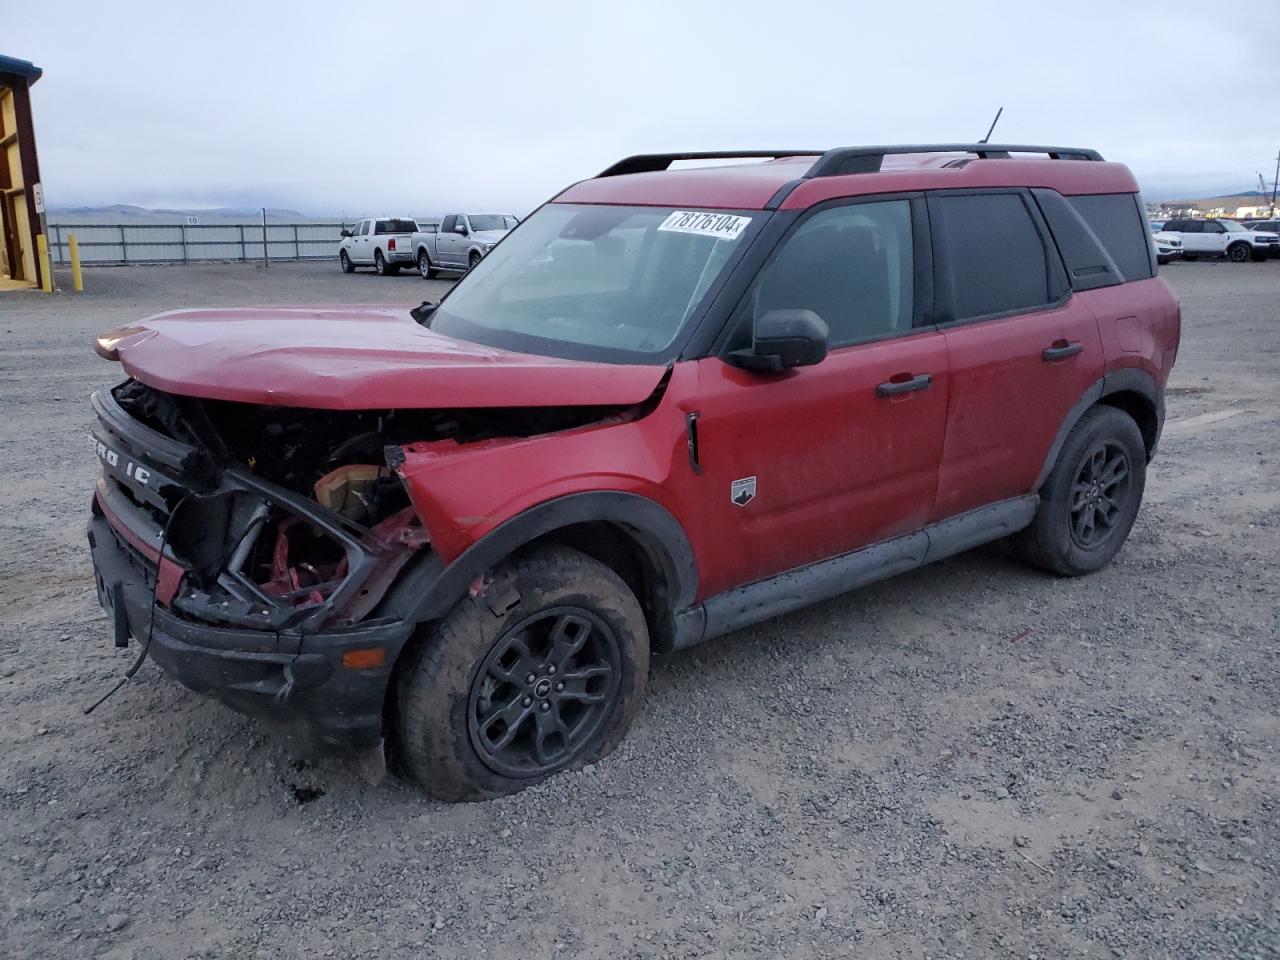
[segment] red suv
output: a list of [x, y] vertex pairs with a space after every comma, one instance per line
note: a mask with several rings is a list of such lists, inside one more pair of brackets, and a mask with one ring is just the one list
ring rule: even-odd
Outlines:
[[996, 538], [1013, 537], [1031, 563], [1061, 576], [1091, 573], [1112, 559], [1133, 525], [1164, 416], [1163, 389], [1179, 345], [1180, 307], [1156, 270], [1135, 180], [1088, 149], [953, 144], [748, 153], [749, 164], [670, 169], [676, 160], [728, 158], [726, 154], [636, 155], [566, 190], [519, 225], [441, 301], [414, 308], [178, 310], [99, 337], [97, 351], [122, 365], [128, 380], [94, 396], [96, 449], [102, 463], [89, 530], [100, 595], [121, 646], [133, 638], [183, 684], [273, 723], [297, 744], [382, 755], [390, 736], [408, 772], [439, 798], [503, 795], [610, 752], [643, 702], [651, 652], [669, 652]]

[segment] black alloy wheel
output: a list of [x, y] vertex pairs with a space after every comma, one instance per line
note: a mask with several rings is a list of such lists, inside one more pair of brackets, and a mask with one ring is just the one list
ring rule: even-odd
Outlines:
[[1070, 528], [1073, 541], [1080, 547], [1087, 550], [1095, 549], [1120, 528], [1120, 521], [1125, 515], [1130, 492], [1132, 470], [1128, 453], [1120, 444], [1104, 441], [1090, 449], [1081, 462], [1071, 489]]
[[1036, 567], [1063, 576], [1078, 576], [1096, 571], [1112, 560], [1125, 542], [1138, 515], [1144, 490], [1148, 450], [1136, 419], [1120, 408], [1099, 404], [1085, 412], [1066, 437], [1043, 484], [1038, 490], [1039, 502], [1031, 523], [1013, 538], [1024, 558]]
[[467, 706], [468, 731], [476, 751], [485, 764], [500, 775], [520, 778], [541, 777], [568, 764], [584, 746], [592, 743], [614, 708], [619, 685], [621, 663], [619, 641], [613, 630], [597, 615], [583, 608], [564, 606], [541, 610], [512, 627], [493, 648], [476, 673]]

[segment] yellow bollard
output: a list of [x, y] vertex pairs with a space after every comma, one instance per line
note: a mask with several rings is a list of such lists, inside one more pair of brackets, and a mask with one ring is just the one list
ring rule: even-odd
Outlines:
[[69, 245], [70, 263], [72, 275], [73, 289], [78, 292], [82, 292], [84, 288], [80, 263], [78, 245], [78, 241], [75, 235], [71, 234], [69, 237]]
[[53, 293], [52, 273], [47, 238], [44, 234], [38, 234], [37, 239], [37, 244], [42, 280], [42, 288], [45, 293]]

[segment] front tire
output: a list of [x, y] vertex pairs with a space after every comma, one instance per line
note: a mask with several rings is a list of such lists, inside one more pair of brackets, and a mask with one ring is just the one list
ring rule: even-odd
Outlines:
[[576, 768], [607, 755], [620, 742], [643, 702], [649, 663], [649, 637], [639, 602], [616, 572], [576, 550], [546, 546], [506, 562], [493, 570], [491, 583], [481, 596], [466, 595], [433, 631], [402, 670], [398, 691], [398, 734], [406, 769], [427, 792], [442, 800], [481, 800], [515, 793], [566, 769]]
[[1095, 571], [1110, 561], [1123, 545], [1137, 516], [1145, 486], [1146, 448], [1135, 420], [1117, 408], [1100, 405], [1089, 409], [1069, 434], [1048, 477], [1040, 491], [1041, 502], [1031, 525], [1015, 538], [1025, 558], [1034, 566], [1064, 576], [1078, 576]]
[[1238, 263], [1243, 263], [1250, 259], [1252, 255], [1251, 247], [1247, 243], [1241, 242], [1230, 245], [1227, 251], [1228, 258], [1231, 262]]
[[468, 268], [468, 272], [475, 269], [482, 259], [482, 255], [477, 252], [472, 252], [469, 258]]
[[340, 264], [343, 272], [349, 274], [355, 272], [355, 266], [351, 261], [347, 252], [344, 250], [340, 252]]

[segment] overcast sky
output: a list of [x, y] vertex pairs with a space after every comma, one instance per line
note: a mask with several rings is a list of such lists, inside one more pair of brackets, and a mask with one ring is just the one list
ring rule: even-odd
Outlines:
[[150, 207], [274, 206], [316, 214], [436, 214], [455, 207], [526, 212], [557, 190], [629, 153], [681, 149], [803, 148], [853, 144], [978, 139], [1000, 105], [1005, 106], [995, 140], [1089, 146], [1134, 168], [1149, 198], [1255, 188], [1259, 170], [1270, 184], [1280, 143], [1280, 1], [1251, 4], [1139, 2], [989, 3], [642, 0], [635, 3], [475, 0], [305, 2], [220, 0], [205, 3], [0, 0], [0, 53], [33, 61], [46, 71], [33, 90], [44, 189], [50, 205], [129, 203]]

